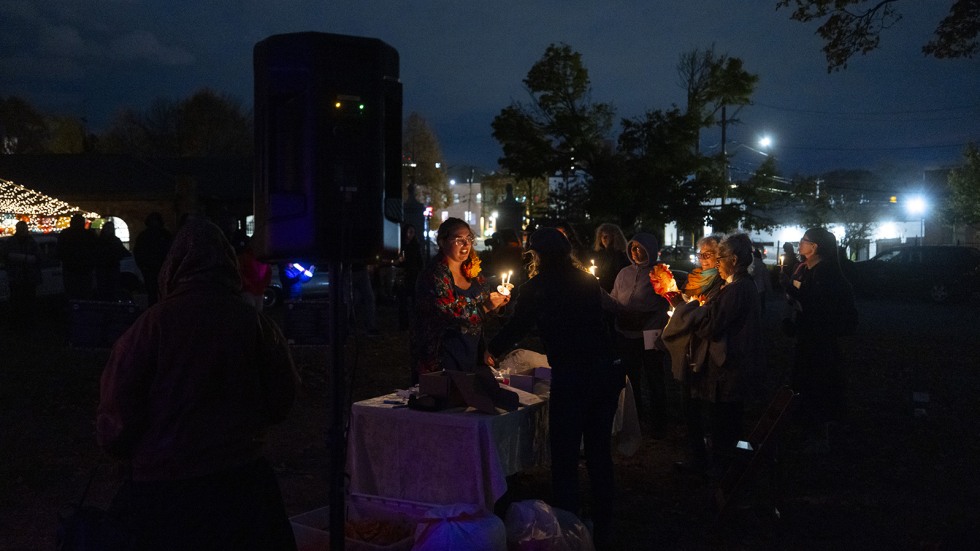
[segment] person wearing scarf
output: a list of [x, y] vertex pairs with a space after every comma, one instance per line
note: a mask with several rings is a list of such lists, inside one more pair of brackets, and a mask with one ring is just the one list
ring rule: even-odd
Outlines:
[[473, 235], [469, 225], [463, 220], [451, 217], [441, 224], [437, 233], [438, 254], [419, 276], [416, 286], [416, 321], [410, 340], [412, 359], [412, 381], [417, 382], [420, 375], [448, 369], [473, 373], [479, 366], [492, 365], [492, 359], [486, 352], [483, 330], [486, 315], [507, 303], [510, 297], [491, 290], [481, 273], [480, 261], [473, 246]]
[[721, 290], [724, 280], [719, 277], [718, 264], [719, 247], [721, 236], [710, 235], [698, 240], [698, 257], [700, 265], [691, 272], [682, 291], [687, 302], [677, 307], [664, 330], [662, 338], [671, 358], [671, 368], [674, 379], [682, 383], [688, 448], [686, 460], [676, 462], [675, 467], [682, 472], [703, 473], [708, 465], [703, 418], [708, 410], [708, 403], [700, 397], [699, 387], [704, 385], [703, 367], [711, 356], [714, 363], [722, 363], [724, 359], [724, 346], [698, 337], [694, 331], [708, 309], [700, 307], [709, 303]]

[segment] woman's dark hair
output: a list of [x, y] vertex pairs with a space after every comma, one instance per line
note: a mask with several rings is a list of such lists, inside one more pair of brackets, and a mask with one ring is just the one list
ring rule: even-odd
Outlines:
[[532, 278], [541, 273], [553, 272], [555, 271], [576, 269], [576, 263], [571, 254], [555, 251], [544, 253], [534, 250], [529, 250], [526, 254], [530, 257], [530, 261], [527, 267], [528, 271], [528, 277]]
[[822, 262], [827, 261], [836, 266], [840, 270], [840, 264], [836, 236], [824, 227], [814, 227], [808, 229], [804, 235], [804, 239], [808, 240], [816, 246], [816, 252]]
[[563, 233], [569, 241], [571, 243], [573, 251], [577, 251], [583, 248], [583, 244], [576, 231], [570, 223], [564, 220], [561, 220], [557, 222], [552, 226]]
[[464, 227], [471, 231], [469, 224], [463, 220], [455, 217], [449, 217], [441, 224], [437, 231], [437, 243], [442, 242], [451, 235], [451, 233], [462, 227]]
[[719, 248], [722, 254], [728, 254], [734, 258], [736, 268], [745, 269], [752, 264], [753, 244], [747, 234], [741, 233], [737, 233], [726, 237], [720, 244]]
[[405, 223], [401, 229], [401, 236], [403, 244], [407, 241], [408, 237], [408, 230], [410, 229], [414, 231], [413, 239], [418, 239], [418, 233], [414, 225]]

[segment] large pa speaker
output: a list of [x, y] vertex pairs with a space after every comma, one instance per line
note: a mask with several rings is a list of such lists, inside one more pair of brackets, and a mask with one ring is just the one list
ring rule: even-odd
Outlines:
[[377, 39], [323, 33], [307, 32], [271, 36], [254, 46], [256, 177], [254, 188], [255, 232], [252, 241], [259, 257], [272, 263], [298, 258], [344, 261], [373, 258], [380, 254], [398, 254], [402, 204], [400, 175], [401, 152], [402, 87], [399, 78], [399, 56], [394, 48]]

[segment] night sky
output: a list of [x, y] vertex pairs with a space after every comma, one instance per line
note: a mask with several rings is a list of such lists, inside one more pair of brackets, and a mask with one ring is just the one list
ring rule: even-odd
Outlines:
[[[744, 59], [746, 69], [761, 76], [753, 104], [739, 113], [742, 124], [731, 132], [731, 139], [756, 149], [759, 136], [769, 132], [775, 143], [774, 153], [782, 174], [812, 174], [838, 168], [866, 168], [885, 173], [912, 173], [958, 163], [966, 142], [980, 140], [980, 60], [940, 60], [925, 57], [920, 50], [948, 9], [949, 1], [900, 1], [903, 19], [884, 34], [880, 50], [853, 59], [845, 71], [828, 74], [815, 26], [791, 21], [787, 10], [774, 11], [775, 0], [581, 1], [577, 0], [465, 2], [432, 0], [339, 2], [303, 0], [251, 0], [204, 2], [197, 0], [4, 0], [0, 5], [0, 94], [22, 96], [43, 111], [85, 117], [91, 130], [102, 131], [119, 108], [147, 109], [154, 98], [184, 99], [204, 86], [229, 95], [252, 107], [252, 50], [256, 42], [276, 33], [315, 31], [381, 38], [400, 53], [406, 115], [414, 110], [427, 119], [437, 133], [448, 165], [475, 165], [493, 170], [502, 151], [491, 135], [490, 121], [510, 101], [528, 99], [521, 81], [550, 43], [565, 42], [582, 54], [593, 83], [593, 100], [615, 104], [617, 119], [685, 103], [676, 65], [682, 52], [714, 44], [717, 51]], [[732, 144], [734, 170], [750, 170], [762, 160], [761, 154]], [[701, 145], [706, 152], [719, 146], [718, 137], [707, 134]]]

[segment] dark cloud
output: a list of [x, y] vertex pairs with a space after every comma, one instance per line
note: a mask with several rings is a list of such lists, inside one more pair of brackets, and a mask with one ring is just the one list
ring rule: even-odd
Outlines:
[[194, 55], [183, 48], [174, 46], [163, 45], [156, 36], [146, 31], [133, 31], [112, 40], [109, 46], [109, 53], [116, 58], [126, 60], [139, 60], [166, 65], [185, 65], [193, 63], [195, 59]]
[[[980, 139], [976, 86], [980, 79], [978, 61], [926, 59], [920, 51], [950, 2], [900, 2], [904, 17], [897, 28], [886, 31], [880, 50], [855, 58], [845, 72], [828, 74], [814, 26], [790, 22], [787, 11], [774, 11], [771, 4], [725, 0], [673, 1], [502, 0], [482, 2], [360, 0], [343, 2], [315, 0], [204, 2], [196, 0], [5, 0], [0, 6], [0, 84], [5, 93], [58, 103], [40, 108], [83, 109], [95, 129], [105, 124], [119, 106], [146, 108], [156, 97], [181, 98], [207, 86], [252, 104], [251, 54], [255, 43], [275, 33], [318, 31], [380, 38], [400, 51], [405, 114], [414, 111], [428, 119], [439, 137], [449, 164], [477, 164], [493, 167], [501, 151], [491, 136], [490, 121], [508, 103], [528, 99], [521, 80], [550, 43], [565, 42], [580, 52], [593, 80], [593, 100], [614, 104], [618, 119], [685, 103], [675, 67], [681, 52], [714, 44], [717, 50], [744, 59], [746, 68], [761, 75], [753, 106], [743, 109], [729, 135], [736, 143], [751, 144], [763, 133], [773, 133], [777, 159], [788, 172], [864, 166], [880, 162], [947, 164], [958, 160], [963, 142]], [[762, 158], [742, 147], [740, 163], [757, 163]], [[718, 146], [718, 138], [707, 132], [704, 147]]]

